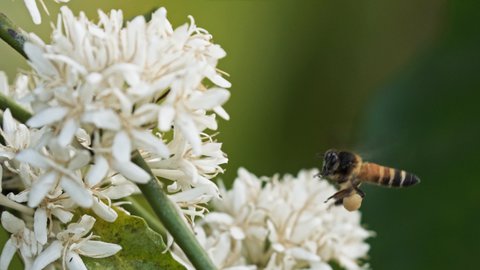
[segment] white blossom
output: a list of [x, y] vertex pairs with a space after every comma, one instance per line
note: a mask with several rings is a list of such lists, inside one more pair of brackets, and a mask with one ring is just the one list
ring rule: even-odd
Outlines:
[[42, 250], [42, 245], [35, 239], [34, 232], [27, 228], [24, 221], [18, 218], [6, 211], [3, 211], [1, 215], [1, 221], [3, 228], [11, 234], [10, 238], [7, 241], [4, 246], [0, 258], [0, 269], [3, 270], [7, 269], [16, 251], [19, 250], [26, 269], [32, 264], [34, 259]]
[[95, 218], [84, 214], [78, 222], [69, 224], [67, 228], [57, 234], [57, 240], [53, 241], [43, 252], [38, 255], [32, 265], [32, 270], [39, 270], [56, 261], [57, 259], [62, 258], [62, 264], [64, 269], [87, 269], [79, 255], [95, 258], [102, 258], [112, 256], [122, 249], [120, 245], [95, 240], [95, 235], [89, 234], [95, 222]]
[[[95, 163], [87, 181], [98, 181], [109, 170], [116, 170], [130, 180], [141, 183], [149, 182], [150, 176], [139, 167], [130, 161], [132, 150], [139, 149], [161, 159], [181, 155], [171, 151], [183, 149], [167, 147], [162, 132], [167, 132], [173, 124], [176, 133], [181, 134], [194, 155], [199, 156], [205, 151], [204, 129], [217, 129], [215, 114], [229, 118], [221, 106], [231, 96], [225, 88], [231, 86], [216, 69], [217, 61], [226, 54], [218, 45], [211, 43], [211, 37], [206, 30], [197, 27], [191, 17], [191, 23], [174, 30], [166, 18], [166, 10], [162, 8], [152, 14], [152, 19], [147, 23], [143, 17], [137, 17], [123, 26], [123, 16], [121, 11], [113, 11], [108, 15], [99, 11], [100, 23], [94, 24], [82, 13], [76, 18], [68, 8], [63, 7], [53, 34], [51, 44], [46, 44], [32, 33], [31, 40], [24, 48], [34, 72], [31, 78], [35, 83], [36, 87], [29, 96], [30, 105], [36, 113], [27, 123], [31, 127], [50, 127], [58, 144], [63, 147], [69, 145], [80, 130], [86, 131], [93, 140], [93, 145], [86, 145], [93, 151]], [[202, 181], [214, 186], [207, 178], [201, 179], [202, 173], [189, 170], [190, 182]], [[202, 82], [209, 79], [215, 85], [209, 88]], [[178, 182], [177, 191], [186, 185]], [[207, 174], [217, 174], [218, 167]]]
[[201, 146], [198, 155], [194, 153], [192, 147], [184, 137], [183, 134], [174, 129], [174, 136], [173, 140], [169, 142], [168, 147], [173, 154], [169, 158], [165, 159], [151, 155], [145, 156], [146, 160], [154, 175], [163, 179], [171, 180], [172, 184], [168, 185], [167, 189], [174, 194], [169, 197], [182, 208], [184, 213], [190, 216], [190, 220], [193, 222], [196, 216], [202, 217], [206, 209], [200, 205], [206, 203], [213, 198], [219, 198], [219, 192], [217, 187], [210, 179], [225, 171], [221, 166], [229, 161], [226, 155], [221, 149], [222, 144], [215, 141], [211, 137], [206, 134], [202, 134]]
[[[144, 149], [163, 157], [168, 157], [170, 153], [163, 143], [163, 139], [146, 132], [145, 127], [158, 128], [162, 131], [168, 131], [172, 124], [178, 127], [198, 155], [201, 145], [200, 133], [206, 128], [216, 129], [215, 112], [220, 112], [220, 116], [227, 117], [220, 106], [229, 98], [229, 92], [223, 88], [231, 86], [216, 70], [217, 60], [225, 56], [225, 52], [217, 45], [210, 42], [211, 36], [203, 29], [197, 27], [191, 18], [191, 24], [182, 26], [174, 30], [166, 18], [166, 10], [162, 8], [152, 14], [152, 19], [147, 23], [143, 17], [138, 17], [129, 22], [123, 28], [123, 16], [121, 11], [113, 11], [108, 15], [99, 11], [100, 20], [99, 24], [93, 24], [82, 12], [77, 19], [68, 8], [63, 7], [53, 34], [51, 43], [47, 45], [37, 37], [32, 36], [33, 43], [27, 43], [24, 48], [36, 73], [37, 87], [34, 93], [32, 106], [38, 114], [28, 121], [30, 126], [56, 125], [59, 136], [65, 133], [65, 144], [77, 128], [82, 127], [88, 130], [97, 128], [105, 131], [104, 137], [109, 137], [111, 146], [120, 141], [124, 147], [129, 146]], [[208, 88], [201, 82], [206, 78], [218, 86]], [[115, 158], [120, 158], [119, 153], [114, 153]], [[108, 146], [108, 142], [102, 141], [103, 145]]]
[[332, 269], [328, 262], [335, 261], [347, 270], [362, 269], [357, 260], [366, 256], [370, 246], [363, 241], [373, 234], [361, 227], [359, 212], [348, 212], [343, 208], [324, 203], [329, 194], [334, 191], [334, 187], [324, 181], [315, 178], [316, 170], [302, 171], [295, 177], [288, 174], [282, 178], [278, 176], [261, 179], [241, 168], [238, 177], [229, 191], [222, 187], [221, 192], [223, 200], [216, 200], [214, 205], [215, 211], [206, 215], [196, 228], [197, 237], [219, 268], [242, 266], [253, 266], [262, 269]]
[[43, 174], [36, 179], [32, 184], [29, 195], [28, 204], [31, 207], [37, 207], [45, 197], [50, 193], [55, 193], [58, 188], [62, 189], [79, 205], [83, 207], [91, 207], [93, 203], [91, 192], [85, 185], [78, 170], [86, 166], [90, 160], [90, 156], [88, 152], [84, 150], [79, 150], [72, 148], [65, 148], [59, 147], [55, 140], [51, 140], [49, 146], [49, 151], [43, 151], [40, 153], [32, 149], [26, 149], [16, 155], [16, 159], [21, 162], [24, 162], [44, 170]]
[[[113, 254], [119, 250], [120, 246], [93, 240], [88, 234], [96, 219], [84, 215], [79, 223], [70, 223], [81, 207], [90, 209], [97, 217], [109, 222], [115, 222], [119, 214], [111, 207], [121, 205], [124, 198], [140, 192], [136, 185], [158, 180], [187, 221], [192, 223], [207, 212], [206, 203], [219, 196], [218, 186], [211, 180], [225, 170], [221, 167], [229, 161], [220, 145], [209, 133], [217, 129], [217, 115], [225, 119], [230, 118], [222, 106], [230, 98], [230, 84], [224, 77], [225, 73], [217, 69], [217, 62], [227, 54], [219, 45], [212, 43], [212, 36], [204, 29], [197, 27], [191, 16], [189, 23], [174, 29], [167, 19], [165, 8], [154, 11], [148, 23], [142, 15], [124, 23], [122, 11], [99, 12], [99, 22], [92, 22], [82, 11], [77, 17], [66, 7], [62, 7], [49, 42], [43, 40], [31, 32], [24, 48], [31, 70], [17, 76], [14, 85], [9, 86], [5, 74], [0, 72], [0, 93], [13, 99], [33, 115], [24, 125], [14, 120], [10, 111], [5, 109], [0, 134], [6, 143], [0, 145], [0, 174], [2, 178], [0, 187], [13, 192], [0, 195], [0, 205], [20, 211], [24, 220], [23, 228], [40, 248], [24, 262], [32, 269], [41, 269], [61, 259], [64, 268], [85, 269], [79, 255], [97, 258]], [[152, 169], [154, 177], [131, 160], [139, 152]], [[36, 23], [41, 21], [35, 1], [25, 1]], [[4, 261], [8, 264], [12, 248], [6, 250]]]
[[93, 195], [93, 204], [92, 209], [94, 213], [106, 221], [110, 222], [114, 222], [118, 216], [117, 212], [112, 208], [113, 205], [112, 200], [118, 200], [129, 196], [135, 193], [139, 193], [139, 190], [137, 186], [120, 175], [110, 175], [95, 185], [90, 186], [90, 190], [92, 191]]

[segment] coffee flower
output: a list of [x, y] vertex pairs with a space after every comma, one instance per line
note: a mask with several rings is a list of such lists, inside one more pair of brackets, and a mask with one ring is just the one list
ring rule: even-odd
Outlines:
[[[63, 7], [53, 34], [51, 44], [46, 44], [32, 33], [30, 42], [24, 46], [34, 72], [29, 76], [35, 87], [25, 99], [36, 114], [26, 122], [30, 127], [48, 129], [50, 137], [45, 149], [26, 149], [15, 158], [45, 172], [32, 186], [29, 203], [34, 208], [55, 187], [61, 186], [81, 207], [98, 206], [94, 209], [105, 208], [101, 201], [92, 196], [91, 188], [97, 185], [112, 171], [117, 172], [133, 182], [144, 183], [150, 180], [150, 176], [130, 160], [133, 149], [139, 149], [143, 156], [147, 158], [156, 175], [172, 181], [168, 188], [174, 200], [185, 208], [192, 209], [218, 195], [218, 189], [210, 179], [224, 170], [219, 166], [227, 162], [225, 155], [220, 149], [221, 144], [214, 141], [205, 131], [217, 129], [216, 114], [228, 119], [228, 115], [221, 106], [229, 98], [229, 92], [224, 88], [231, 86], [216, 69], [216, 62], [226, 54], [219, 46], [210, 42], [211, 37], [206, 30], [197, 27], [191, 17], [191, 23], [174, 30], [166, 18], [166, 10], [162, 8], [152, 14], [152, 19], [147, 23], [143, 17], [135, 18], [124, 26], [122, 12], [113, 10], [109, 15], [99, 11], [100, 23], [93, 23], [82, 13], [76, 18], [68, 8]], [[173, 138], [170, 142], [164, 137], [165, 132], [173, 132]], [[86, 175], [78, 170], [91, 163]], [[78, 140], [90, 155], [83, 149], [76, 149]], [[211, 81], [212, 88], [205, 85], [205, 80]], [[73, 161], [83, 161], [76, 165]], [[83, 141], [79, 136], [84, 133]]]
[[212, 36], [205, 30], [196, 26], [192, 17], [189, 23], [174, 29], [167, 19], [165, 9], [161, 8], [152, 14], [148, 22], [141, 16], [124, 23], [122, 11], [99, 12], [99, 22], [91, 22], [83, 12], [76, 16], [66, 7], [62, 7], [49, 43], [32, 33], [23, 47], [32, 70], [18, 76], [13, 86], [9, 86], [4, 74], [0, 72], [0, 92], [14, 99], [33, 115], [25, 125], [18, 123], [7, 109], [4, 113], [4, 121], [0, 134], [6, 140], [0, 147], [3, 177], [2, 187], [8, 187], [9, 194], [0, 196], [0, 204], [22, 212], [26, 224], [25, 228], [42, 249], [30, 253], [26, 265], [33, 264], [32, 269], [39, 269], [60, 259], [66, 268], [84, 267], [79, 255], [97, 258], [114, 254], [120, 247], [93, 241], [86, 233], [92, 229], [94, 217], [84, 217], [77, 225], [70, 223], [73, 217], [81, 213], [80, 208], [89, 208], [100, 218], [108, 222], [115, 222], [118, 214], [111, 206], [123, 204], [122, 199], [138, 192], [137, 184], [144, 184], [155, 179], [132, 161], [132, 153], [139, 153], [152, 168], [155, 177], [161, 178], [169, 197], [192, 223], [206, 212], [206, 203], [219, 196], [218, 186], [210, 179], [223, 172], [222, 166], [228, 161], [220, 145], [209, 133], [217, 128], [217, 115], [225, 119], [230, 118], [222, 106], [228, 100], [230, 84], [216, 67], [218, 60], [225, 56], [225, 52], [219, 45], [212, 43]]
[[360, 214], [356, 212], [351, 213], [342, 208], [324, 203], [329, 194], [335, 191], [333, 186], [314, 177], [317, 170], [302, 171], [296, 176], [287, 175], [281, 178], [277, 175], [271, 178], [259, 178], [241, 168], [231, 191], [221, 187], [222, 200], [216, 200], [214, 204], [215, 211], [206, 215], [196, 228], [198, 238], [219, 268], [247, 266], [268, 269], [333, 269], [328, 262], [335, 261], [348, 270], [363, 269], [357, 260], [366, 257], [369, 247], [365, 240], [373, 234], [360, 226]]
[[19, 250], [22, 259], [25, 264], [25, 268], [30, 268], [34, 259], [42, 250], [42, 245], [36, 239], [33, 231], [27, 228], [25, 222], [6, 211], [3, 211], [1, 215], [1, 223], [4, 229], [12, 234], [3, 248], [0, 258], [0, 269], [2, 270], [7, 269], [16, 251]]
[[84, 214], [78, 222], [69, 224], [67, 228], [57, 234], [57, 240], [54, 241], [38, 255], [32, 265], [32, 269], [43, 269], [48, 265], [56, 261], [57, 259], [62, 258], [62, 269], [87, 269], [79, 255], [95, 258], [102, 258], [111, 256], [121, 250], [121, 246], [96, 240], [94, 235], [89, 234], [95, 222], [95, 218]]

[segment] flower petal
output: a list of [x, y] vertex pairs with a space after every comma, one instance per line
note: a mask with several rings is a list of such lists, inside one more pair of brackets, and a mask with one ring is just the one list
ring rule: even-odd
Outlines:
[[303, 248], [299, 247], [295, 247], [287, 250], [287, 252], [295, 258], [297, 259], [309, 261], [317, 262], [321, 261], [321, 258], [317, 255]]
[[182, 191], [168, 196], [173, 201], [178, 203], [181, 202], [191, 202], [202, 201], [202, 197], [212, 198], [216, 193], [210, 186], [202, 185], [188, 190]]
[[115, 254], [123, 248], [119, 245], [111, 243], [108, 243], [100, 241], [89, 240], [87, 241], [86, 241], [80, 246], [78, 250], [79, 254], [90, 257], [95, 258], [103, 258], [111, 256]]
[[167, 131], [171, 129], [172, 122], [175, 116], [175, 109], [170, 105], [164, 105], [159, 108], [158, 115], [158, 126], [161, 131]]
[[199, 95], [192, 97], [189, 101], [190, 105], [195, 109], [203, 109], [207, 110], [212, 109], [217, 106], [223, 105], [227, 101], [230, 96], [230, 92], [224, 89], [220, 88], [212, 88], [207, 91]]
[[11, 134], [15, 132], [17, 126], [15, 121], [13, 117], [9, 108], [8, 108], [4, 111], [3, 116], [3, 131], [8, 134]]
[[36, 1], [37, 0], [24, 0], [24, 2], [31, 16], [34, 23], [38, 25], [39, 24], [41, 23], [41, 18], [40, 13], [37, 6]]
[[113, 168], [116, 170], [125, 177], [130, 180], [134, 182], [141, 183], [147, 183], [150, 179], [151, 178], [149, 174], [140, 167], [137, 165], [129, 161], [127, 162], [122, 163], [114, 161], [113, 164]]
[[103, 190], [102, 195], [106, 196], [111, 199], [114, 200], [126, 197], [140, 191], [136, 185], [129, 181], [125, 180], [125, 183], [120, 185], [113, 185]]
[[11, 200], [19, 203], [23, 203], [28, 201], [28, 198], [30, 190], [25, 190], [17, 194], [15, 194], [12, 192], [11, 192], [7, 194], [7, 198]]
[[2, 252], [0, 256], [0, 268], [1, 270], [5, 270], [9, 269], [8, 267], [17, 249], [14, 244], [12, 239], [8, 239], [5, 244], [2, 250]]
[[99, 217], [108, 222], [113, 222], [117, 219], [118, 215], [115, 210], [114, 210], [110, 207], [97, 198], [95, 197], [93, 198], [94, 202], [92, 208], [93, 212], [99, 216]]
[[28, 126], [36, 128], [51, 124], [60, 120], [64, 118], [68, 112], [68, 109], [64, 107], [49, 107], [33, 115], [27, 122]]
[[80, 206], [85, 208], [89, 208], [93, 205], [93, 201], [92, 197], [91, 192], [81, 185], [68, 177], [64, 176], [62, 178], [60, 183], [62, 188], [70, 195], [71, 199], [75, 202]]
[[55, 208], [51, 210], [52, 214], [53, 215], [58, 218], [61, 222], [65, 224], [66, 223], [70, 222], [73, 217], [73, 214], [70, 212], [60, 208]]
[[43, 155], [32, 149], [25, 149], [18, 153], [15, 157], [16, 160], [27, 163], [35, 167], [46, 169], [50, 167], [49, 163], [47, 162], [45, 157]]
[[68, 119], [64, 124], [62, 129], [58, 137], [58, 141], [59, 145], [64, 147], [68, 145], [72, 140], [76, 133], [79, 127], [77, 122], [73, 119]]
[[199, 132], [193, 120], [187, 115], [182, 113], [178, 115], [175, 121], [175, 123], [178, 127], [187, 140], [192, 146], [194, 154], [196, 155], [200, 154], [201, 148], [201, 140], [199, 134]]
[[[49, 60], [45, 58], [43, 49], [36, 45], [30, 42], [26, 42], [23, 48], [28, 57], [29, 60], [32, 64], [35, 70], [41, 75], [49, 77], [54, 77], [58, 78], [58, 73], [55, 67]], [[35, 1], [31, 0], [29, 1]]]
[[34, 229], [35, 237], [38, 242], [43, 245], [46, 244], [47, 240], [47, 214], [45, 208], [37, 208], [34, 215]]
[[65, 261], [66, 265], [69, 270], [88, 270], [80, 256], [76, 253], [72, 251], [68, 251], [65, 257]]
[[100, 155], [96, 155], [95, 158], [95, 164], [91, 166], [86, 176], [86, 180], [88, 187], [92, 187], [96, 185], [107, 175], [109, 167], [107, 160], [102, 156]]
[[82, 119], [84, 122], [91, 123], [98, 127], [98, 128], [102, 128], [112, 130], [116, 130], [120, 129], [121, 125], [120, 120], [117, 115], [116, 113], [111, 110], [107, 109], [102, 109], [104, 110], [98, 110], [90, 112], [86, 112], [83, 116]]
[[128, 135], [125, 131], [120, 131], [122, 132], [119, 132], [115, 135], [112, 147], [112, 154], [114, 158], [120, 162], [127, 162], [130, 160], [131, 156], [132, 147], [131, 146], [131, 141]]
[[45, 268], [46, 266], [55, 261], [61, 257], [63, 247], [60, 241], [56, 240], [48, 247], [37, 256], [32, 265], [31, 270], [40, 270]]
[[231, 119], [230, 118], [229, 114], [225, 111], [223, 107], [219, 106], [217, 106], [213, 108], [213, 111], [218, 115], [224, 119], [227, 120]]
[[96, 219], [90, 215], [84, 214], [81, 218], [77, 223], [72, 223], [68, 225], [66, 232], [70, 233], [75, 235], [75, 238], [79, 239], [88, 234], [93, 227], [95, 223]]
[[169, 156], [170, 152], [168, 148], [163, 142], [161, 139], [155, 136], [151, 133], [147, 131], [139, 131], [134, 130], [132, 133], [135, 139], [135, 143], [144, 148], [153, 152], [153, 153], [165, 158]]
[[1, 215], [1, 222], [4, 229], [13, 234], [17, 234], [19, 233], [25, 229], [25, 225], [24, 221], [18, 218], [7, 211], [3, 211]]
[[73, 171], [74, 170], [81, 169], [87, 165], [90, 162], [91, 158], [90, 153], [86, 150], [77, 150], [74, 157], [69, 161], [68, 168], [69, 169]]
[[51, 190], [55, 183], [57, 179], [58, 175], [56, 172], [52, 171], [51, 172], [41, 175], [32, 185], [28, 200], [28, 206], [34, 208], [32, 207], [37, 207], [39, 203], [43, 200], [49, 191]]
[[229, 88], [231, 87], [231, 83], [224, 78], [215, 71], [213, 67], [208, 67], [207, 70], [207, 76], [212, 82], [221, 87], [225, 88]]

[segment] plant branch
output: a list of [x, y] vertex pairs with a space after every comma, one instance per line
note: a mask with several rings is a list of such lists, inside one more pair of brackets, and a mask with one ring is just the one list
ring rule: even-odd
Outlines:
[[13, 100], [2, 93], [0, 91], [0, 108], [3, 112], [4, 111], [8, 108], [9, 108], [11, 112], [13, 117], [20, 122], [24, 124], [32, 117], [32, 114]]
[[2, 39], [24, 57], [28, 60], [28, 58], [23, 49], [23, 45], [27, 39], [24, 31], [18, 27], [4, 14], [0, 12], [0, 38]]
[[206, 252], [200, 245], [192, 232], [181, 216], [175, 204], [171, 201], [163, 190], [147, 164], [138, 151], [135, 151], [132, 157], [132, 161], [151, 175], [151, 180], [145, 184], [138, 184], [140, 189], [156, 214], [166, 229], [173, 237], [175, 241], [180, 247], [196, 269], [217, 269]]

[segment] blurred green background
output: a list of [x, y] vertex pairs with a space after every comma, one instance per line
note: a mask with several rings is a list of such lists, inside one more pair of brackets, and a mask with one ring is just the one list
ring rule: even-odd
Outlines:
[[[193, 15], [198, 25], [211, 31], [215, 41], [223, 46], [229, 55], [220, 64], [220, 68], [231, 74], [232, 96], [226, 107], [231, 116], [231, 122], [221, 122], [219, 139], [231, 159], [224, 180], [233, 181], [238, 167], [243, 166], [259, 175], [271, 175], [275, 173], [296, 173], [301, 169], [321, 166], [317, 155], [330, 148], [351, 149], [359, 152], [368, 160], [408, 170], [420, 176], [423, 182], [414, 188], [403, 190], [389, 190], [376, 187], [366, 187], [367, 198], [362, 209], [364, 225], [378, 233], [371, 241], [370, 264], [373, 269], [480, 269], [476, 260], [480, 254], [480, 182], [478, 178], [480, 139], [480, 2], [467, 0], [459, 1], [409, 0], [319, 1], [116, 1], [72, 0], [70, 6], [77, 11], [84, 10], [91, 18], [96, 18], [96, 9], [122, 8], [126, 18], [146, 13], [155, 7], [166, 6], [170, 21], [177, 26], [187, 21], [187, 15]], [[48, 41], [49, 23], [38, 26], [32, 24], [22, 1], [1, 1], [0, 9], [25, 29], [36, 33]], [[28, 67], [22, 58], [2, 43], [0, 47], [2, 59], [0, 66], [12, 78], [17, 70]], [[54, 18], [59, 6], [48, 2], [52, 17], [43, 16], [44, 22]]]

